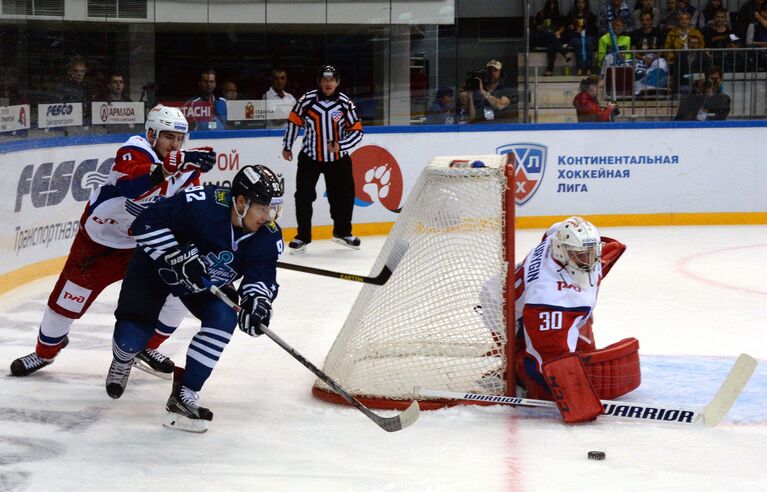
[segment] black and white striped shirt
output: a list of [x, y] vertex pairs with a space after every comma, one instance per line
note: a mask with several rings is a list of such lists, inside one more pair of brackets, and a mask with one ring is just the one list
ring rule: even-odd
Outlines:
[[[301, 127], [305, 128], [301, 150], [314, 160], [325, 162], [335, 161], [342, 157], [347, 155], [350, 150], [361, 141], [363, 133], [361, 123], [357, 115], [354, 103], [343, 93], [337, 92], [330, 96], [324, 96], [320, 90], [313, 90], [306, 93], [299, 99], [289, 115], [288, 123], [283, 142], [283, 149], [290, 151]], [[328, 145], [334, 142], [338, 142], [340, 148], [339, 152], [328, 152]]]

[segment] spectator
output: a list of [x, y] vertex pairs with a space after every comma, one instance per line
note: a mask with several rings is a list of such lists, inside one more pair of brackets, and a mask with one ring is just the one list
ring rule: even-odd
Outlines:
[[547, 48], [549, 46], [552, 33], [559, 29], [562, 21], [558, 1], [556, 0], [546, 0], [542, 9], [535, 14], [534, 21], [534, 25], [533, 42], [535, 47]]
[[609, 103], [605, 106], [600, 106], [597, 100], [597, 94], [598, 82], [596, 78], [592, 77], [587, 77], [580, 82], [580, 92], [574, 97], [573, 104], [576, 110], [578, 122], [605, 122], [610, 121], [612, 116], [617, 112], [617, 107], [614, 103]]
[[725, 120], [730, 111], [730, 97], [725, 94], [716, 94], [716, 82], [710, 79], [703, 80], [700, 76], [694, 80], [692, 92], [683, 99], [680, 105], [675, 119], [690, 121]]
[[[699, 42], [697, 46], [701, 48], [705, 46], [702, 33], [697, 29], [690, 26], [691, 17], [689, 13], [683, 12], [677, 15], [677, 26], [670, 30], [666, 37], [664, 44], [664, 48], [678, 50], [689, 49], [689, 40], [692, 38], [698, 38]], [[667, 52], [666, 57], [672, 63], [675, 59], [675, 54], [672, 52]]]
[[552, 76], [557, 53], [560, 53], [565, 59], [566, 63], [569, 63], [570, 59], [563, 45], [566, 35], [566, 27], [561, 16], [558, 4], [558, 0], [546, 0], [542, 10], [537, 13], [535, 17], [536, 46], [545, 47], [547, 51], [547, 68], [543, 75], [548, 76]]
[[689, 0], [677, 0], [677, 19], [681, 13], [685, 13], [689, 14], [690, 18], [690, 25], [697, 28], [699, 20], [698, 19], [699, 15], [697, 9], [691, 5]]
[[[271, 87], [263, 94], [263, 99], [269, 101], [279, 101], [287, 106], [294, 106], [296, 102], [294, 96], [286, 91], [287, 79], [286, 70], [279, 68], [274, 68], [271, 73]], [[266, 121], [266, 128], [284, 128], [287, 124], [287, 119], [271, 119]]]
[[[728, 12], [721, 7], [714, 15], [711, 24], [705, 26], [702, 31], [704, 38], [704, 43], [707, 48], [723, 49], [726, 48], [738, 47], [737, 38], [727, 25]], [[713, 57], [713, 62], [720, 66], [732, 66], [732, 60], [736, 53], [718, 52], [716, 51], [712, 53]]]
[[476, 110], [473, 103], [472, 94], [469, 90], [463, 88], [458, 91], [456, 99], [456, 109], [455, 114], [457, 124], [463, 124], [470, 123], [476, 120]]
[[702, 76], [709, 68], [712, 64], [710, 55], [700, 49], [703, 48], [701, 38], [696, 36], [690, 36], [688, 42], [688, 49], [683, 51], [679, 54], [678, 61], [673, 65], [672, 70], [674, 70], [674, 83], [680, 92], [688, 91], [691, 83], [698, 75]]
[[453, 101], [454, 93], [451, 88], [442, 88], [437, 91], [435, 100], [427, 110], [426, 124], [440, 125], [447, 124], [455, 124], [455, 116], [453, 110]]
[[723, 76], [721, 67], [716, 65], [711, 65], [706, 72], [706, 79], [711, 80], [714, 84], [714, 92], [718, 94], [723, 94], [724, 92]]
[[593, 60], [593, 55], [595, 50], [597, 35], [597, 18], [591, 11], [587, 0], [575, 0], [572, 8], [567, 17], [567, 22], [568, 28], [571, 34], [570, 39], [573, 49], [575, 57], [577, 70], [577, 75], [581, 76], [585, 74], [589, 76], [594, 65]]
[[691, 89], [687, 94], [682, 96], [680, 102], [675, 119], [675, 120], [688, 121], [695, 121], [699, 110], [703, 102], [703, 87], [704, 79], [699, 75], [694, 77], [692, 82]]
[[624, 34], [625, 23], [623, 19], [619, 18], [615, 18], [612, 22], [612, 29], [599, 39], [598, 56], [597, 60], [603, 73], [607, 66], [621, 65], [633, 57], [630, 53], [621, 54], [620, 51], [625, 51], [630, 50], [631, 44], [631, 39], [628, 34]]
[[508, 113], [507, 109], [511, 102], [508, 89], [504, 84], [502, 78], [502, 63], [498, 60], [492, 58], [486, 65], [488, 76], [487, 80], [478, 77], [479, 84], [479, 88], [474, 94], [474, 102], [478, 120], [485, 123], [492, 123], [501, 122], [508, 117]]
[[702, 121], [707, 120], [715, 121], [716, 120], [726, 120], [730, 111], [731, 101], [730, 96], [723, 93], [717, 93], [716, 82], [710, 79], [704, 81], [703, 100], [701, 107], [698, 113], [698, 120]]
[[346, 94], [339, 91], [340, 75], [335, 66], [325, 65], [320, 70], [317, 80], [318, 88], [307, 92], [298, 101], [290, 113], [283, 141], [282, 157], [287, 161], [293, 160], [292, 147], [298, 135], [299, 128], [303, 127], [305, 133], [302, 142], [302, 148], [298, 157], [295, 199], [296, 205], [297, 235], [288, 245], [291, 254], [303, 253], [312, 239], [311, 221], [313, 210], [312, 204], [316, 198], [316, 184], [320, 175], [324, 173], [331, 218], [333, 222], [333, 242], [354, 249], [360, 249], [360, 239], [352, 234], [352, 219], [355, 197], [355, 186], [350, 151], [361, 141], [363, 134], [362, 125], [356, 113], [356, 107]]
[[230, 80], [224, 82], [221, 86], [221, 90], [222, 96], [225, 100], [229, 101], [238, 100], [238, 89], [236, 83]]
[[653, 5], [653, 0], [641, 0], [639, 8], [633, 11], [632, 16], [632, 20], [633, 30], [636, 31], [642, 27], [641, 16], [644, 13], [648, 13], [651, 15], [653, 28], [658, 28], [661, 16], [660, 14], [660, 10]]
[[[746, 37], [746, 46], [754, 48], [763, 48], [767, 47], [767, 2], [761, 4], [758, 11], [754, 13], [754, 22], [748, 26]], [[756, 70], [764, 71], [767, 66], [767, 52], [761, 50], [756, 53]]]
[[626, 32], [630, 32], [633, 25], [632, 18], [632, 11], [626, 2], [622, 0], [605, 0], [600, 10], [599, 19], [599, 35], [601, 36], [608, 33], [614, 19], [619, 18], [623, 20], [624, 24], [624, 29]]
[[[665, 59], [659, 56], [657, 52], [635, 53], [635, 81], [634, 92], [637, 94], [644, 90], [662, 88], [667, 86], [668, 65]], [[632, 50], [657, 50], [661, 48], [665, 37], [659, 28], [653, 27], [652, 18], [652, 13], [643, 11], [640, 17], [641, 25], [639, 29], [634, 31], [631, 36], [631, 42]]]
[[667, 0], [666, 5], [666, 10], [662, 14], [659, 21], [659, 26], [662, 30], [667, 32], [677, 26], [677, 7], [676, 0]]
[[749, 26], [756, 21], [756, 14], [767, 2], [767, 0], [747, 0], [741, 7], [737, 15], [735, 28], [734, 30], [736, 35], [741, 39], [746, 39]]
[[[699, 27], [702, 28], [713, 25], [718, 11], [723, 10], [725, 14], [725, 24], [728, 29], [731, 29], [729, 11], [723, 6], [723, 0], [709, 0], [699, 16]], [[709, 46], [708, 41], [705, 46]]]
[[90, 122], [91, 108], [91, 102], [93, 98], [93, 92], [90, 86], [86, 81], [87, 65], [86, 59], [79, 55], [75, 55], [70, 60], [67, 66], [67, 78], [54, 88], [54, 101], [65, 103], [82, 103], [83, 123]]
[[120, 72], [112, 72], [109, 77], [107, 84], [106, 102], [131, 102], [132, 100], [128, 95], [124, 93], [125, 89], [125, 83], [123, 74]]
[[217, 97], [214, 92], [216, 88], [216, 72], [212, 69], [206, 69], [201, 73], [198, 85], [200, 91], [199, 95], [187, 101], [185, 105], [195, 107], [202, 107], [190, 113], [196, 113], [201, 112], [205, 115], [199, 118], [193, 115], [189, 116], [191, 128], [198, 131], [217, 130], [225, 130], [227, 122], [227, 114], [226, 99]]

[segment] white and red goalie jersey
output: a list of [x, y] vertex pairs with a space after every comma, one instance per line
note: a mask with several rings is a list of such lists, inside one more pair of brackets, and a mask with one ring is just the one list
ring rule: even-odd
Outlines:
[[548, 230], [540, 244], [533, 249], [515, 271], [516, 286], [515, 297], [516, 338], [515, 353], [516, 372], [520, 382], [526, 387], [528, 397], [551, 399], [543, 374], [543, 365], [547, 362], [574, 352], [584, 352], [595, 349], [591, 327], [591, 321], [602, 279], [625, 250], [625, 245], [613, 239], [602, 237], [602, 260], [596, 264], [591, 276], [591, 285], [579, 285], [552, 255], [551, 248], [552, 233], [557, 229], [557, 223]]
[[105, 246], [117, 249], [131, 249], [136, 247], [136, 242], [129, 232], [132, 222], [145, 205], [159, 198], [176, 194], [181, 189], [200, 184], [200, 171], [178, 172], [164, 179], [159, 167], [163, 163], [147, 140], [140, 136], [133, 136], [118, 149], [114, 163], [105, 183], [91, 194], [81, 220], [81, 225], [90, 239]]

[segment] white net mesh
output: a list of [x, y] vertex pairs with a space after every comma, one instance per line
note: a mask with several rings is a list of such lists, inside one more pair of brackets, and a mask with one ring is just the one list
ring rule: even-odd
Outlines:
[[[368, 285], [364, 286], [325, 361], [324, 371], [355, 396], [388, 400], [412, 400], [414, 385], [432, 389], [497, 394], [505, 393], [505, 381], [499, 376], [506, 367], [506, 343], [502, 288], [507, 270], [503, 252], [503, 192], [506, 186], [504, 171], [506, 156], [436, 157], [421, 174], [370, 273], [376, 276], [386, 264], [394, 273], [383, 286]], [[448, 165], [458, 159], [483, 161], [486, 167], [475, 169], [455, 169]], [[319, 389], [332, 391], [318, 380], [315, 384]]]

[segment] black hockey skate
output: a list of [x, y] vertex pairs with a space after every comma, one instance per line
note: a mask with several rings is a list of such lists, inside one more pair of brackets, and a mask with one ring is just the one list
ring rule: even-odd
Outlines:
[[340, 237], [334, 236], [332, 240], [334, 242], [341, 245], [352, 249], [359, 250], [361, 242], [359, 238], [353, 235], [348, 235], [350, 236]]
[[[56, 359], [43, 359], [34, 352], [32, 353], [17, 359], [12, 362], [10, 367], [12, 375], [17, 377], [29, 375], [51, 364]], [[61, 343], [61, 349], [65, 348], [68, 344], [68, 337], [65, 337]]]
[[297, 238], [289, 242], [289, 254], [301, 254], [305, 253], [306, 248], [310, 241], [306, 242]]
[[171, 380], [174, 372], [175, 364], [170, 358], [158, 351], [147, 347], [136, 355], [133, 363], [135, 367], [148, 373], [167, 380]]
[[106, 380], [106, 391], [109, 396], [114, 399], [119, 399], [127, 386], [128, 380], [132, 366], [132, 362], [126, 363], [121, 363], [113, 359]]
[[213, 414], [209, 409], [199, 405], [199, 397], [197, 393], [181, 384], [179, 374], [177, 376], [173, 386], [173, 390], [166, 404], [166, 408], [167, 412], [164, 426], [168, 428], [190, 432], [199, 433], [205, 433], [208, 429], [208, 422], [212, 421]]

